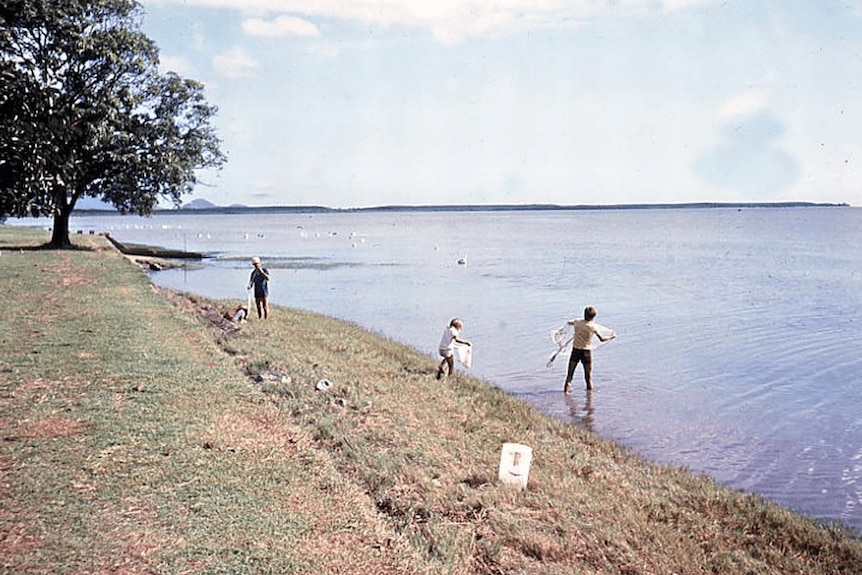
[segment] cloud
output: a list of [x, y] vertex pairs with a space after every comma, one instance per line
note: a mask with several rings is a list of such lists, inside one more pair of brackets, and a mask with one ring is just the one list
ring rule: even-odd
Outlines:
[[274, 38], [291, 36], [314, 37], [319, 35], [319, 30], [316, 25], [306, 20], [288, 15], [282, 15], [270, 21], [256, 18], [251, 18], [244, 21], [242, 25], [243, 30], [251, 36]]
[[765, 88], [760, 87], [750, 89], [730, 99], [724, 104], [720, 110], [720, 114], [721, 118], [728, 120], [738, 117], [747, 116], [752, 116], [767, 108], [771, 94], [771, 91]]
[[[316, 17], [386, 27], [409, 27], [429, 30], [438, 41], [450, 43], [469, 37], [479, 37], [504, 34], [515, 30], [545, 28], [568, 28], [577, 23], [611, 14], [617, 15], [679, 11], [714, 2], [719, 0], [618, 0], [612, 3], [605, 0], [341, 0], [142, 0], [144, 5], [166, 5], [179, 4], [206, 8], [233, 9], [245, 14], [254, 15], [255, 19], [247, 21], [253, 35], [274, 35], [302, 22], [300, 29], [310, 31], [313, 26], [310, 21]], [[257, 18], [279, 15], [274, 21], [269, 22]]]
[[229, 78], [240, 78], [253, 76], [260, 64], [253, 58], [241, 47], [234, 47], [227, 51], [213, 57], [213, 67], [217, 73], [221, 76]]
[[799, 180], [800, 168], [796, 160], [777, 146], [776, 142], [784, 133], [784, 126], [768, 110], [762, 109], [752, 114], [735, 118], [725, 125], [723, 142], [696, 160], [695, 171], [706, 183], [735, 191], [743, 198], [769, 198], [781, 190], [790, 187]]
[[665, 9], [670, 11], [687, 9], [699, 5], [711, 3], [712, 0], [664, 0], [661, 4]]

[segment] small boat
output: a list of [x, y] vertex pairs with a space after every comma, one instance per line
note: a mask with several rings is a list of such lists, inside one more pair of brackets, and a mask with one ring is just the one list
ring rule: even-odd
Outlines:
[[106, 233], [105, 236], [112, 245], [118, 250], [125, 255], [174, 259], [203, 259], [205, 255], [195, 252], [188, 252], [138, 244], [124, 244], [117, 241]]

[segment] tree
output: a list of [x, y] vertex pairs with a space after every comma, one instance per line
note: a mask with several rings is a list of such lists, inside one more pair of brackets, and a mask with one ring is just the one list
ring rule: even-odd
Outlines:
[[196, 170], [204, 168], [220, 168], [226, 160], [210, 121], [218, 110], [206, 102], [201, 83], [158, 70], [158, 49], [140, 30], [141, 7], [136, 0], [0, 0], [0, 214], [18, 217], [53, 216], [52, 248], [69, 247], [69, 217], [80, 197], [94, 197], [113, 205], [122, 213], [152, 214], [162, 197], [178, 206], [183, 195], [191, 192], [197, 182]]

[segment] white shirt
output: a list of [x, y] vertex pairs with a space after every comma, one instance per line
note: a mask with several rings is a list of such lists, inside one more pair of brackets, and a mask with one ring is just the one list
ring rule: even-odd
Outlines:
[[453, 326], [451, 326], [444, 330], [439, 346], [439, 350], [454, 350], [454, 340], [460, 335], [460, 331]]

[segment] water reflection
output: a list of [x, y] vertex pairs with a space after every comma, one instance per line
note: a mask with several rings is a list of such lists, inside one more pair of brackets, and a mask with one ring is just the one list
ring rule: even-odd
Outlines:
[[583, 400], [582, 404], [571, 395], [565, 395], [565, 400], [568, 407], [571, 420], [574, 424], [591, 432], [594, 432], [594, 409], [592, 401], [592, 390], [584, 390]]

